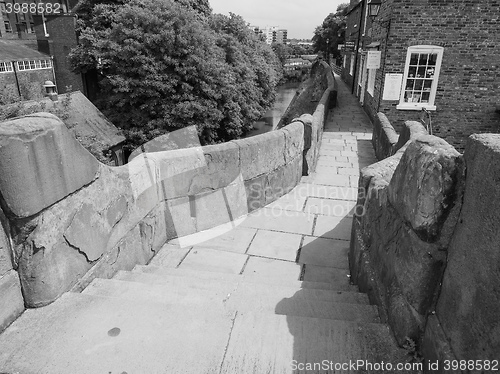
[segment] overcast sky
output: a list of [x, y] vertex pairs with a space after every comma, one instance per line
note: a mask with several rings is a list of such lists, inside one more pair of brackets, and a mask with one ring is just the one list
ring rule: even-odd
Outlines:
[[228, 15], [231, 12], [242, 16], [245, 20], [253, 25], [259, 26], [263, 28], [267, 26], [277, 26], [288, 30], [288, 38], [307, 39], [312, 38], [315, 27], [320, 25], [329, 13], [335, 13], [336, 9], [339, 4], [349, 2], [348, 0], [238, 0], [209, 0], [211, 6], [214, 12]]

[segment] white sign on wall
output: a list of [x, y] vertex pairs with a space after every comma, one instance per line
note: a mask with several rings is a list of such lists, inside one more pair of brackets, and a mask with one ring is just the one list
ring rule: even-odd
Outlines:
[[378, 69], [380, 68], [381, 60], [381, 51], [368, 51], [367, 56], [366, 68], [369, 69]]
[[382, 100], [400, 100], [401, 87], [403, 78], [403, 73], [388, 73], [385, 75], [383, 95]]

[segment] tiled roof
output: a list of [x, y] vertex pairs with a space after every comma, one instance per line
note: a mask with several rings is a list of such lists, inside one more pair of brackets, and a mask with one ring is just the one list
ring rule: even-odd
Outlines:
[[47, 55], [35, 50], [28, 47], [23, 44], [13, 41], [0, 39], [0, 61], [15, 61], [31, 59], [47, 59], [51, 57]]

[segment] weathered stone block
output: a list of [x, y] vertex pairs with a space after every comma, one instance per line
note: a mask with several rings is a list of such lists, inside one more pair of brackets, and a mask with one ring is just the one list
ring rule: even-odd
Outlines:
[[453, 351], [458, 359], [485, 360], [497, 357], [500, 350], [500, 336], [498, 332], [498, 312], [500, 308], [500, 252], [497, 247], [500, 240], [500, 201], [497, 197], [500, 177], [500, 135], [483, 134], [470, 136], [464, 155], [467, 172], [463, 204], [458, 223], [449, 247], [448, 262], [437, 307], [437, 315]]
[[374, 123], [373, 135], [372, 139], [372, 143], [377, 159], [381, 160], [391, 156], [395, 153], [396, 149], [396, 145], [398, 141], [399, 136], [387, 118], [384, 113], [379, 112], [376, 116]]
[[63, 122], [53, 115], [48, 113], [38, 113], [27, 116], [10, 120], [0, 123], [0, 180], [0, 189], [7, 209], [6, 214], [11, 214], [18, 217], [27, 217], [35, 214], [46, 208], [93, 181], [99, 168], [99, 162], [71, 136]]
[[248, 212], [250, 212], [265, 206], [265, 191], [267, 183], [267, 175], [263, 175], [244, 181], [247, 199]]
[[426, 129], [421, 122], [413, 121], [405, 121], [404, 125], [402, 128], [401, 133], [397, 142], [395, 149], [397, 151], [405, 147], [409, 140], [414, 140], [424, 135], [429, 135]]
[[85, 256], [76, 249], [71, 247], [62, 239], [50, 248], [38, 247], [32, 242], [27, 242], [23, 243], [22, 257], [20, 259], [18, 269], [23, 291], [26, 307], [38, 307], [46, 305], [52, 302], [63, 293], [70, 289], [92, 266], [87, 260]]
[[0, 277], [6, 273], [13, 268], [11, 250], [9, 241], [7, 236], [0, 222]]
[[208, 190], [215, 190], [229, 185], [239, 178], [240, 172], [240, 157], [238, 145], [232, 142], [227, 143], [205, 146], [202, 149], [205, 159], [205, 166], [195, 171], [195, 173], [192, 177], [187, 194], [192, 195]]
[[128, 201], [124, 196], [120, 196], [109, 205], [105, 212], [106, 217], [108, 224], [111, 228], [115, 226], [123, 217], [126, 214], [128, 206]]
[[[201, 231], [229, 222], [233, 220], [229, 199], [224, 188], [218, 190], [201, 193], [195, 196], [195, 214], [194, 218], [196, 223], [196, 231]], [[239, 204], [237, 200], [235, 204]], [[243, 197], [244, 200], [247, 200]]]
[[299, 122], [294, 122], [279, 130], [284, 134], [285, 138], [285, 149], [284, 147], [285, 155], [285, 162], [288, 163], [295, 159], [298, 156], [302, 154], [304, 147], [304, 125]]
[[[148, 153], [163, 152], [172, 150], [190, 148], [199, 147], [201, 148], [196, 126], [193, 125], [170, 132], [157, 137], [144, 144], [144, 150]], [[141, 146], [133, 151], [129, 157], [129, 162], [134, 158], [143, 153]]]
[[24, 311], [24, 301], [22, 296], [20, 283], [17, 271], [11, 270], [10, 271], [1, 276], [0, 277], [0, 299], [2, 305], [0, 309], [0, 333]]
[[388, 188], [390, 202], [395, 208], [405, 221], [409, 222], [412, 227], [421, 239], [428, 241], [436, 241], [446, 215], [454, 204], [457, 182], [461, 174], [462, 159], [460, 153], [442, 139], [426, 135], [414, 140], [406, 149], [395, 171]]
[[89, 262], [95, 261], [105, 252], [110, 233], [109, 227], [106, 220], [100, 214], [96, 212], [93, 206], [85, 203], [78, 211], [74, 217], [71, 223], [63, 235], [69, 245], [84, 254]]
[[167, 229], [168, 238], [176, 238], [195, 233], [196, 231], [196, 205], [194, 196], [188, 197], [187, 196], [174, 199], [167, 200], [166, 203], [165, 213]]
[[442, 327], [436, 315], [428, 315], [427, 322], [421, 348], [422, 355], [425, 357], [424, 369], [424, 373], [442, 374], [447, 373], [458, 374], [462, 374], [462, 371], [458, 370], [444, 370], [444, 363], [446, 359], [452, 362], [457, 359], [451, 350], [448, 340], [442, 329]]
[[248, 213], [248, 201], [244, 182], [240, 174], [240, 178], [235, 181], [231, 184], [224, 188], [225, 195], [229, 204], [229, 209], [230, 215], [232, 220], [242, 217]]
[[240, 148], [240, 159], [241, 171], [244, 181], [263, 174], [266, 174], [285, 164], [285, 137], [281, 131], [274, 131], [252, 137], [234, 141]]

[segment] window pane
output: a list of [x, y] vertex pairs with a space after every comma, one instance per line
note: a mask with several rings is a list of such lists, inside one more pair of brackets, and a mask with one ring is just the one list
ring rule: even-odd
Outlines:
[[423, 78], [425, 77], [425, 73], [426, 69], [425, 67], [418, 67], [417, 76], [419, 78]]
[[429, 56], [428, 65], [431, 66], [435, 66], [437, 61], [437, 54], [430, 54]]
[[427, 64], [428, 54], [421, 54], [419, 60], [419, 65], [425, 65]]
[[415, 82], [415, 86], [414, 90], [418, 90], [418, 91], [422, 90], [423, 86], [423, 80], [421, 79], [417, 79]]
[[417, 65], [418, 59], [419, 54], [413, 53], [411, 55], [410, 61], [410, 65]]
[[411, 67], [409, 68], [408, 77], [410, 78], [414, 78], [416, 76], [416, 72], [417, 68], [415, 67]]
[[29, 62], [29, 68], [31, 69], [35, 69], [35, 62], [36, 61], [32, 60], [30, 61]]
[[409, 90], [413, 89], [415, 80], [413, 79], [409, 79], [407, 80], [406, 89]]
[[432, 86], [432, 80], [425, 80], [424, 83], [424, 90], [430, 90]]

